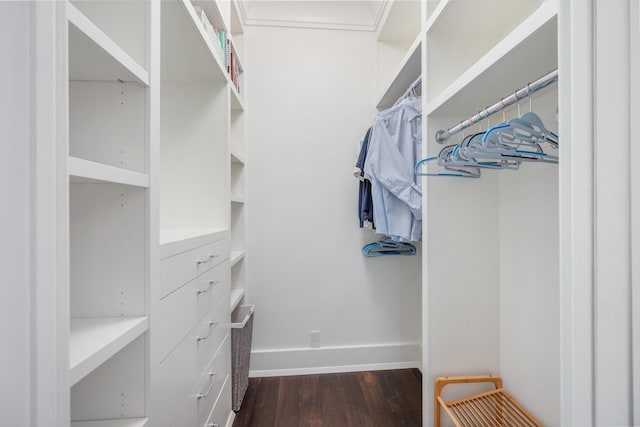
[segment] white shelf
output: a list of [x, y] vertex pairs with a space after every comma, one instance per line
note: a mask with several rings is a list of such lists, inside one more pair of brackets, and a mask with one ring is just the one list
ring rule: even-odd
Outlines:
[[231, 109], [237, 111], [244, 111], [244, 102], [242, 97], [235, 86], [231, 80], [229, 75], [229, 86], [231, 89]]
[[83, 421], [71, 422], [71, 427], [146, 427], [148, 424], [148, 418], [129, 418], [127, 419], [107, 420], [87, 421]]
[[[543, 0], [520, 0], [516, 2], [501, 0], [483, 0], [482, 2], [462, 0], [441, 0], [434, 9], [425, 26], [427, 33], [437, 31], [454, 35], [459, 35], [463, 34], [467, 37], [477, 37], [478, 33], [486, 31], [488, 22], [495, 22], [496, 11], [500, 11], [500, 22], [504, 24], [503, 28], [509, 29], [509, 25], [515, 26], [525, 17], [532, 14], [534, 8], [541, 4]], [[494, 29], [499, 32], [503, 30], [499, 28]]]
[[149, 85], [149, 73], [133, 59], [75, 7], [67, 1], [67, 9], [69, 25], [69, 80], [107, 81], [130, 81], [137, 82], [145, 86]]
[[421, 74], [421, 57], [422, 36], [420, 33], [416, 38], [398, 67], [398, 69], [391, 79], [390, 83], [386, 87], [379, 99], [377, 106], [378, 109], [384, 109], [393, 105], [406, 91], [409, 87]]
[[234, 163], [243, 164], [243, 166], [246, 162], [244, 156], [239, 153], [232, 151], [231, 152], [231, 161]]
[[394, 41], [405, 40], [409, 42], [414, 39], [421, 29], [421, 2], [417, 1], [389, 0], [378, 28], [377, 41]]
[[245, 257], [245, 251], [231, 251], [230, 262], [230, 267], [232, 267]]
[[241, 300], [244, 296], [245, 292], [245, 290], [241, 288], [242, 289], [233, 289], [231, 290], [230, 299], [230, 306], [232, 312], [237, 306]]
[[431, 31], [444, 15], [447, 9], [452, 3], [455, 0], [440, 0], [428, 20], [425, 27], [427, 32]]
[[234, 203], [245, 203], [245, 198], [244, 196], [236, 195], [232, 195], [231, 198], [231, 202]]
[[113, 183], [122, 184], [146, 188], [149, 186], [149, 179], [148, 175], [103, 164], [69, 156], [68, 161], [68, 174], [72, 183]]
[[202, 7], [209, 20], [214, 27], [219, 30], [223, 30], [226, 32], [230, 32], [229, 26], [227, 24], [216, 0], [192, 0], [191, 2], [193, 6], [197, 6]]
[[138, 337], [148, 330], [148, 317], [116, 317], [114, 318], [72, 318], [70, 322], [70, 385], [73, 385], [121, 350]]
[[[226, 68], [217, 53], [213, 41], [209, 37], [189, 0], [169, 0], [161, 2], [162, 8], [162, 50], [161, 54], [163, 58], [162, 77], [164, 81], [194, 82], [209, 81], [225, 81], [227, 77]], [[201, 3], [214, 3], [211, 1], [204, 1]]]
[[472, 114], [484, 107], [499, 100], [499, 96], [508, 96], [504, 89], [513, 90], [519, 89], [528, 83], [557, 68], [557, 2], [548, 0], [493, 48], [450, 85], [427, 104], [425, 114]]

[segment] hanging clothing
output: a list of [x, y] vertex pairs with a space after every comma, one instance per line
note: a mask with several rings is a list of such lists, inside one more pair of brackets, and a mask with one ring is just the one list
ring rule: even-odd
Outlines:
[[378, 114], [375, 119], [364, 166], [364, 171], [371, 181], [374, 219], [376, 226], [376, 233], [386, 235], [396, 241], [420, 241], [422, 236], [422, 195], [420, 181], [414, 172], [414, 166], [421, 155], [421, 134], [422, 106], [421, 97], [406, 98], [395, 106]]
[[364, 166], [369, 145], [372, 128], [369, 128], [366, 133], [360, 148], [360, 152], [355, 166], [354, 175], [360, 180], [359, 187], [358, 213], [359, 219], [359, 224], [360, 228], [364, 228], [375, 229], [373, 214], [373, 204], [371, 190], [371, 182], [366, 175], [364, 171]]

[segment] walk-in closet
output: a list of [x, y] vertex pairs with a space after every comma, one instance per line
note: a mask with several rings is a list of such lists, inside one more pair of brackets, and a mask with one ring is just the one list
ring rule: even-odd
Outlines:
[[636, 0], [83, 0], [33, 1], [0, 1], [0, 249], [1, 302], [0, 427], [166, 427], [627, 426], [640, 425], [640, 173], [633, 165], [639, 151], [632, 125], [640, 118], [640, 3]]

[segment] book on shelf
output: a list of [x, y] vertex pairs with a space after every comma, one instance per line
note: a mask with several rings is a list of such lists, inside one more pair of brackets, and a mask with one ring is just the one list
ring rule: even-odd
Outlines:
[[223, 53], [222, 57], [223, 61], [225, 67], [227, 67], [227, 56], [226, 52], [227, 40], [226, 32], [222, 30], [221, 30], [219, 31], [218, 32], [218, 45], [220, 48], [221, 53]]
[[223, 52], [220, 46], [219, 37], [219, 31], [215, 27], [209, 20], [203, 8], [199, 6], [195, 6], [194, 8], [199, 19], [204, 29], [207, 36], [211, 41], [214, 46], [214, 52], [219, 58], [222, 61], [224, 58]]

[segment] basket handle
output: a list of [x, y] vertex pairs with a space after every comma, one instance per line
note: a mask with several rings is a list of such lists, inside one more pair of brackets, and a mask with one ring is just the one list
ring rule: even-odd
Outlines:
[[245, 327], [250, 318], [254, 311], [255, 307], [255, 305], [251, 305], [249, 310], [243, 319], [242, 322], [236, 323], [231, 323], [231, 328], [236, 329], [240, 329]]

